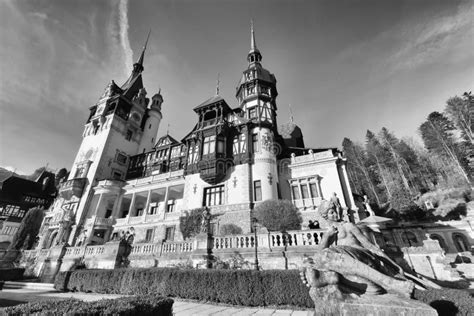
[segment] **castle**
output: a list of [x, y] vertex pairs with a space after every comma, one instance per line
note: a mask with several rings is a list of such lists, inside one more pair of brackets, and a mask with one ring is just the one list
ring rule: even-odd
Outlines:
[[[212, 216], [210, 230], [215, 238], [210, 242], [213, 249], [253, 249], [257, 242], [262, 249], [272, 249], [290, 246], [301, 247], [295, 262], [317, 242], [322, 230], [312, 234], [292, 232], [287, 238], [279, 233], [258, 234], [253, 223], [253, 210], [260, 202], [271, 199], [289, 199], [301, 212], [305, 229], [309, 220], [318, 218], [317, 208], [323, 199], [329, 200], [335, 193], [344, 211], [346, 219], [357, 223], [366, 216], [362, 208], [355, 203], [346, 172], [346, 160], [336, 148], [305, 148], [302, 131], [292, 120], [283, 124], [277, 123], [277, 81], [275, 76], [262, 65], [263, 56], [257, 47], [254, 31], [252, 27], [250, 51], [247, 56], [247, 65], [236, 88], [236, 102], [229, 103], [220, 96], [218, 87], [215, 95], [195, 107], [196, 124], [181, 141], [167, 134], [157, 139], [162, 113], [162, 107], [165, 103], [160, 91], [149, 99], [142, 80], [146, 48], [146, 43], [125, 84], [118, 85], [112, 80], [97, 103], [89, 108], [90, 114], [84, 127], [83, 138], [68, 179], [61, 184], [58, 197], [46, 214], [36, 250], [25, 251], [24, 261], [35, 260], [35, 274], [52, 274], [59, 269], [67, 270], [80, 260], [85, 260], [87, 267], [112, 268], [120, 266], [120, 237], [127, 231], [135, 236], [130, 259], [133, 266], [164, 266], [171, 262], [179, 262], [202, 254], [201, 250], [209, 247], [209, 240], [184, 240], [179, 228], [180, 219], [186, 212], [197, 208], [206, 207]], [[385, 235], [395, 243], [420, 243], [426, 233], [416, 228], [409, 233], [416, 235], [409, 240], [406, 232], [393, 230]], [[231, 223], [242, 229], [239, 237], [221, 236], [221, 227]], [[472, 235], [460, 237], [466, 248], [472, 241]], [[268, 262], [274, 259], [270, 253]]]

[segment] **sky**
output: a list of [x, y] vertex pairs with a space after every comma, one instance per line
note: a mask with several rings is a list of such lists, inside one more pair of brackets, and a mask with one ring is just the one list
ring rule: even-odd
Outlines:
[[278, 93], [277, 102], [279, 124], [290, 120], [289, 103], [296, 123], [303, 130], [306, 147], [340, 147], [345, 136], [362, 143], [367, 129], [377, 132], [385, 126], [399, 137], [418, 137], [417, 129], [431, 111], [443, 111], [447, 99], [474, 89], [474, 52], [473, 1], [455, 0], [444, 1], [430, 0], [364, 0], [286, 1], [206, 0], [144, 1], [40, 0], [0, 0], [0, 159], [0, 165], [26, 175], [45, 165], [54, 170], [64, 167], [70, 169], [82, 139], [82, 132], [91, 106], [95, 104], [109, 82], [124, 83], [140, 53], [149, 29], [151, 33], [145, 57], [143, 79], [149, 98], [161, 88], [163, 99], [163, 117], [158, 136], [165, 135], [168, 128], [171, 135], [179, 140], [190, 131], [198, 118], [192, 109], [215, 94], [217, 73], [220, 77], [220, 94], [231, 107], [237, 107], [234, 89], [247, 66], [246, 57], [250, 47], [250, 19], [254, 20], [257, 46], [263, 55], [262, 65], [276, 76]]

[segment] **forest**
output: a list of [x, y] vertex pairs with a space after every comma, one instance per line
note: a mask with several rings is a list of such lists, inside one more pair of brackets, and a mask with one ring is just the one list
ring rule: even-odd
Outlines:
[[344, 154], [347, 159], [347, 168], [352, 191], [360, 196], [367, 195], [372, 206], [379, 215], [410, 220], [417, 219], [456, 219], [465, 214], [467, 209], [474, 209], [474, 194], [472, 189], [474, 178], [474, 98], [471, 92], [448, 98], [443, 112], [431, 112], [418, 128], [422, 143], [413, 138], [399, 137], [384, 127], [377, 133], [367, 129], [364, 143], [353, 142], [350, 138], [345, 138], [342, 145]]

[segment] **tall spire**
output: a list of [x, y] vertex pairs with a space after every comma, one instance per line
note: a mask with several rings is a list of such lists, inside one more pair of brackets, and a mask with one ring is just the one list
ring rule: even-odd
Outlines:
[[216, 94], [217, 96], [219, 95], [220, 83], [219, 76], [220, 78], [220, 73], [217, 74], [216, 90]]
[[141, 53], [139, 58], [135, 64], [134, 65], [134, 72], [139, 72], [143, 71], [144, 67], [143, 66], [144, 56], [149, 38], [151, 32], [151, 28], [148, 33], [146, 41], [144, 45]]
[[253, 19], [251, 19], [251, 52], [257, 50], [256, 46], [255, 35], [254, 28]]
[[251, 48], [248, 54], [247, 60], [248, 58], [249, 63], [257, 63], [261, 61], [262, 57], [260, 52], [256, 46], [255, 34], [254, 27], [253, 19], [251, 19]]

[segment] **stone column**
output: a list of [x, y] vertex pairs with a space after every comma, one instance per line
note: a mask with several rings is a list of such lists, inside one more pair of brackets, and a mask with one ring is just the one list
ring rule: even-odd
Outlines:
[[360, 220], [358, 210], [355, 204], [350, 186], [350, 183], [348, 177], [345, 163], [342, 163], [341, 166], [343, 177], [345, 183], [342, 187], [346, 192], [349, 202], [350, 205], [347, 205], [347, 201], [346, 204], [349, 209], [353, 211], [355, 223], [356, 222], [357, 224]]
[[134, 207], [136, 195], [136, 193], [133, 193], [132, 196], [131, 202], [129, 208], [127, 217], [128, 219], [128, 223], [130, 220], [130, 218], [132, 214], [131, 213]]

